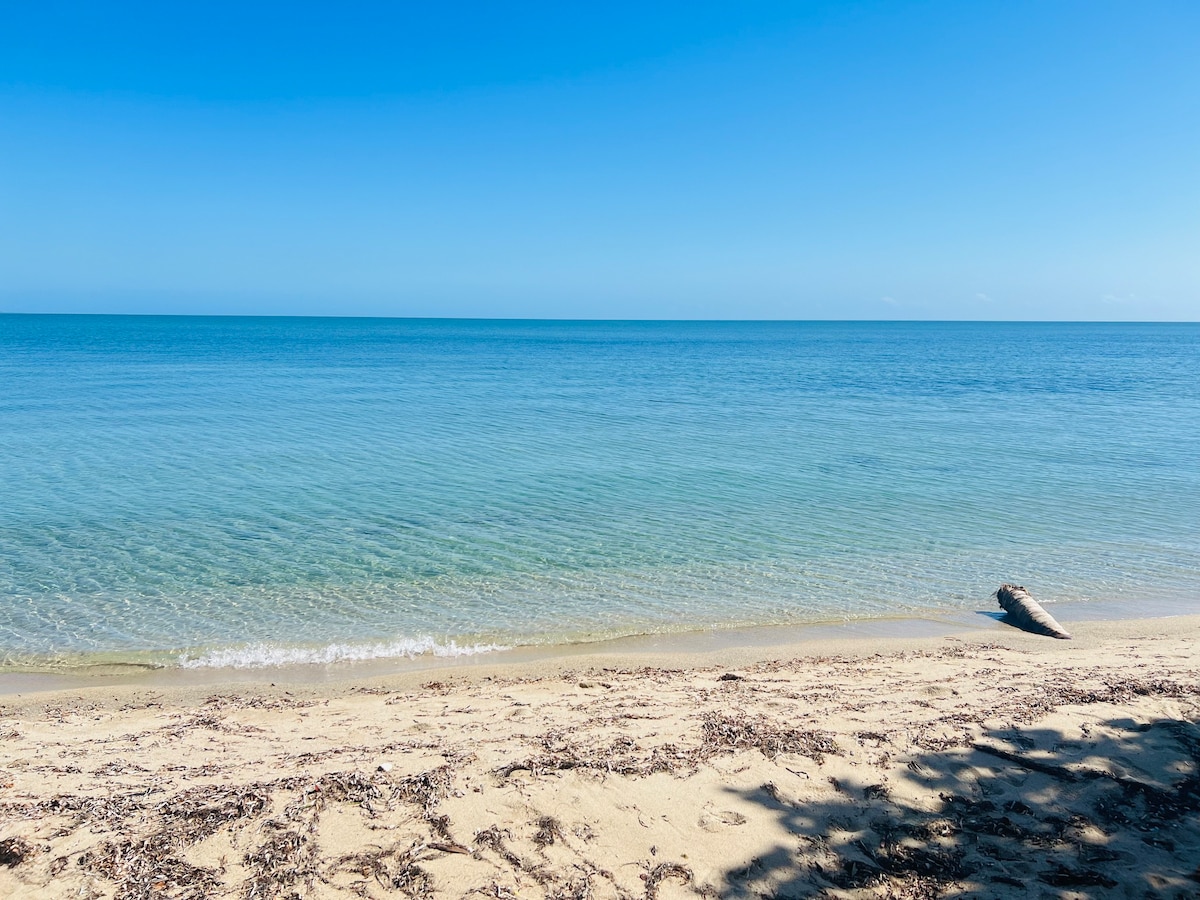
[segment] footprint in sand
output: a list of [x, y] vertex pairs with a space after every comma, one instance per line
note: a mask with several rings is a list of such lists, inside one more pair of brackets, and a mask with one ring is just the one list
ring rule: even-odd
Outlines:
[[728, 810], [720, 810], [718, 811], [706, 811], [701, 814], [698, 821], [699, 827], [708, 832], [717, 832], [729, 827], [743, 825], [747, 820], [745, 816], [737, 812]]

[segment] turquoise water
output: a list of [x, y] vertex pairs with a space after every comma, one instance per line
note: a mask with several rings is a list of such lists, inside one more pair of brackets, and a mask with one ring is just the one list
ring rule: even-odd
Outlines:
[[988, 596], [1002, 580], [1019, 580], [1047, 600], [1190, 601], [1200, 594], [1200, 325], [888, 323], [627, 323], [164, 317], [0, 316], [0, 652], [8, 664], [124, 659], [187, 665], [244, 665], [486, 651], [489, 647], [581, 641], [637, 633], [821, 621], [992, 608]]

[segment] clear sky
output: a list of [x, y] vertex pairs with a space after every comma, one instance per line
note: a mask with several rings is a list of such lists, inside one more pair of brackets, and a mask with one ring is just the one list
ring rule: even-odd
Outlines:
[[935, 2], [684, 2], [390, 3], [60, 2], [0, 4], [0, 311], [245, 313], [652, 318], [1200, 319], [1200, 4], [1194, 0]]

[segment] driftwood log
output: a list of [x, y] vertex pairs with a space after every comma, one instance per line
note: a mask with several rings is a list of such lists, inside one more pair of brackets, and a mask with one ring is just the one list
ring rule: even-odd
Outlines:
[[1021, 586], [1006, 583], [999, 588], [996, 595], [1000, 605], [1018, 627], [1031, 632], [1050, 636], [1060, 639], [1070, 639], [1071, 635]]

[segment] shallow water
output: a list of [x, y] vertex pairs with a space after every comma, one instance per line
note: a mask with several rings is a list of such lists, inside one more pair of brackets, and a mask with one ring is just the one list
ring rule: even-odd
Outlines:
[[605, 323], [152, 317], [0, 316], [0, 644], [9, 665], [122, 661], [178, 665], [256, 665], [479, 652], [497, 646], [564, 643], [633, 634], [980, 610], [999, 582], [1016, 579], [1046, 600], [1189, 604], [1200, 592], [1200, 325], [888, 323]]

